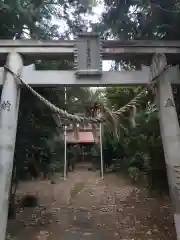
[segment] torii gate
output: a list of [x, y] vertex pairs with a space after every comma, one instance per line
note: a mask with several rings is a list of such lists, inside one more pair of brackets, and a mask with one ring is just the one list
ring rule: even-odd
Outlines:
[[[163, 144], [170, 190], [174, 211], [174, 216], [177, 235], [177, 239], [180, 240], [180, 159], [179, 155], [180, 147], [180, 130], [176, 111], [172, 92], [171, 83], [179, 83], [180, 75], [178, 66], [166, 68], [167, 64], [165, 54], [169, 56], [180, 54], [180, 42], [140, 41], [131, 41], [127, 42], [115, 41], [103, 41], [101, 42], [97, 34], [88, 33], [86, 34], [81, 34], [77, 40], [73, 41], [47, 41], [15, 40], [0, 40], [0, 57], [1, 59], [8, 54], [6, 64], [11, 71], [23, 78], [24, 82], [32, 86], [54, 86], [61, 85], [65, 86], [72, 85], [96, 86], [119, 85], [144, 85], [151, 84], [151, 80], [156, 77], [157, 89], [157, 105], [159, 109], [159, 114], [161, 133]], [[2, 69], [0, 72], [0, 85], [3, 85], [0, 106], [0, 203], [0, 240], [5, 240], [8, 210], [8, 199], [10, 186], [16, 135], [17, 124], [20, 95], [20, 83], [17, 78], [8, 71]], [[126, 59], [132, 56], [133, 53], [137, 57], [138, 55], [145, 56], [144, 59], [148, 60], [154, 55], [152, 62], [152, 67], [142, 67], [141, 71], [123, 72], [102, 72], [102, 59]], [[76, 70], [68, 71], [37, 71], [31, 67], [23, 67], [23, 59], [30, 60], [39, 58], [52, 57], [67, 59], [74, 59]]]

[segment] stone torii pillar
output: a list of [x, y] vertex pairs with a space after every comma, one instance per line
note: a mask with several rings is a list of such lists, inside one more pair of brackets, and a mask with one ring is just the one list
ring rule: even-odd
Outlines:
[[[172, 201], [173, 209], [174, 213], [175, 229], [176, 227], [177, 240], [180, 240], [180, 130], [174, 99], [171, 85], [170, 80], [174, 80], [171, 69], [169, 68], [162, 73], [157, 79], [157, 103], [159, 114], [160, 128], [163, 146], [166, 164], [170, 193]], [[152, 64], [152, 78], [157, 77], [167, 65], [166, 58], [164, 54], [157, 54], [153, 57]], [[179, 69], [176, 70], [179, 71]]]
[[[2, 91], [0, 106], [0, 240], [4, 240], [6, 235], [6, 229], [8, 213], [8, 208], [9, 200], [8, 202], [12, 171], [13, 165], [14, 153], [16, 136], [18, 113], [19, 106], [20, 90], [17, 81], [10, 73], [5, 71], [4, 76], [4, 81]], [[18, 75], [20, 75], [22, 71], [23, 66], [23, 62], [19, 54], [15, 52], [8, 53], [7, 65], [12, 71]]]

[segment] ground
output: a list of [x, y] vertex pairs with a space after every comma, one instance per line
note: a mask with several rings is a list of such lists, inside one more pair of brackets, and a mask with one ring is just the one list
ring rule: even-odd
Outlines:
[[100, 179], [99, 172], [93, 172], [84, 167], [80, 167], [73, 172], [69, 174], [67, 180], [65, 181], [57, 175], [56, 178], [56, 184], [52, 184], [48, 181], [40, 181], [21, 183], [17, 193], [20, 198], [25, 194], [34, 194], [38, 196], [39, 200], [39, 206], [33, 209], [29, 208], [20, 209], [15, 220], [8, 222], [8, 238], [20, 240], [61, 240], [114, 240], [118, 239], [127, 240], [172, 240], [176, 239], [170, 202], [168, 197], [150, 197], [146, 189], [134, 185], [120, 175], [110, 174], [105, 175], [104, 180]]

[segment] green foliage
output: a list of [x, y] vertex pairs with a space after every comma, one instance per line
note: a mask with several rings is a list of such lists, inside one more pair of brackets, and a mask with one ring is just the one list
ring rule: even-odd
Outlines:
[[128, 173], [131, 179], [135, 180], [136, 182], [138, 179], [139, 174], [140, 176], [140, 172], [139, 168], [135, 167], [131, 167], [131, 165], [128, 169]]
[[104, 0], [105, 6], [107, 6], [107, 11], [103, 15], [103, 20], [99, 27], [100, 31], [102, 28], [102, 34], [105, 34], [107, 38], [109, 35], [115, 38], [126, 39], [157, 39], [161, 38], [162, 39], [177, 40], [180, 36], [178, 30], [178, 25], [180, 18], [180, 2], [176, 0], [171, 1], [167, 0], [149, 1], [150, 0], [136, 1], [132, 0], [128, 1], [124, 0], [120, 1], [114, 1]]
[[[138, 1], [130, 0], [114, 1], [104, 0], [106, 11], [103, 13], [101, 22], [95, 26], [95, 31], [100, 31], [102, 36], [106, 38], [125, 40], [133, 39], [150, 40], [162, 39], [167, 40], [180, 40], [180, 36], [178, 26], [180, 19], [180, 1], [175, 0], [169, 1], [169, 0], [147, 1], [149, 0]], [[141, 176], [141, 172], [145, 173], [148, 177], [149, 184], [160, 189], [167, 188], [166, 173], [164, 157], [160, 134], [159, 128], [158, 117], [156, 111], [153, 111], [146, 106], [142, 106], [141, 110], [137, 116], [137, 127], [134, 129], [128, 129], [128, 133], [121, 129], [121, 135], [120, 140], [117, 140], [116, 149], [120, 149], [119, 153], [121, 166], [123, 168], [129, 173], [132, 178], [137, 179], [137, 176]], [[128, 102], [133, 96], [138, 89], [116, 88], [114, 87], [107, 90], [107, 97], [113, 109], [117, 109]], [[178, 116], [180, 120], [179, 96], [180, 88], [178, 85], [173, 87]], [[129, 61], [128, 65], [138, 67], [139, 63], [136, 61]], [[174, 61], [170, 63], [180, 64], [179, 59], [174, 59]], [[122, 119], [123, 123], [126, 127], [128, 123], [127, 119]], [[127, 67], [127, 63], [126, 63], [120, 62], [121, 67]], [[145, 58], [142, 63], [144, 64], [148, 63]], [[119, 64], [117, 62], [115, 67], [119, 68]]]
[[[110, 129], [105, 127], [104, 140], [104, 147], [108, 146], [109, 149], [112, 148], [116, 157], [116, 164], [120, 170], [126, 172], [134, 181], [142, 180], [143, 175], [143, 180], [147, 180], [150, 187], [155, 187], [167, 189], [167, 184], [165, 164], [164, 157], [157, 114], [157, 112], [151, 103], [147, 104], [146, 102], [146, 106], [140, 108], [137, 114], [136, 119], [136, 124], [137, 124], [135, 128], [130, 128], [128, 120], [121, 121], [125, 127], [126, 127], [127, 131], [121, 128], [120, 131], [120, 139], [113, 138], [112, 133]], [[106, 95], [108, 100], [112, 105], [115, 109], [119, 109], [123, 105], [135, 96], [139, 90], [138, 88], [129, 88], [113, 87], [108, 89], [107, 90]], [[160, 175], [162, 178], [158, 179]]]
[[[82, 14], [89, 10], [77, 1], [53, 0], [44, 1], [46, 0], [4, 0], [0, 2], [0, 39], [36, 39], [40, 40], [69, 38], [69, 34], [75, 35], [77, 30], [80, 31], [85, 26], [82, 18]], [[56, 125], [51, 112], [46, 106], [37, 99], [26, 89], [22, 89], [18, 122], [17, 139], [16, 143], [14, 167], [13, 171], [15, 175], [16, 182], [13, 177], [12, 184], [27, 177], [29, 172], [29, 167], [32, 163], [32, 159], [36, 158], [34, 162], [40, 163], [38, 166], [38, 172], [45, 168], [52, 172], [60, 169], [64, 160], [64, 146], [62, 140], [56, 140], [59, 134], [56, 129]], [[67, 109], [64, 102], [64, 88], [37, 88], [36, 90], [46, 98], [56, 105], [62, 108]], [[34, 62], [37, 69], [64, 69], [62, 70], [72, 69], [72, 61], [48, 61], [41, 58], [39, 62]], [[70, 99], [68, 103], [70, 106], [78, 94], [87, 97], [86, 90], [69, 89]], [[62, 35], [59, 31], [59, 25], [55, 24], [52, 20], [56, 20], [57, 23], [67, 25], [67, 29]], [[33, 62], [27, 62], [25, 58], [24, 64], [29, 64]]]
[[[65, 0], [30, 0], [0, 0], [0, 7], [1, 13], [0, 18], [1, 22], [0, 27], [0, 38], [5, 39], [33, 38], [38, 39], [53, 39], [51, 38], [59, 39], [64, 37], [69, 38], [69, 34], [76, 34], [76, 33], [86, 29], [86, 23], [82, 20], [82, 16], [87, 12], [91, 13], [91, 8], [87, 6], [79, 1]], [[67, 26], [67, 30], [61, 35], [58, 30], [59, 26], [57, 24], [53, 24], [52, 20], [56, 19]]]
[[64, 142], [62, 138], [58, 137], [54, 137], [54, 138], [49, 139], [48, 146], [49, 147], [52, 154], [51, 159], [50, 167], [50, 171], [52, 175], [56, 172], [63, 172], [64, 164]]

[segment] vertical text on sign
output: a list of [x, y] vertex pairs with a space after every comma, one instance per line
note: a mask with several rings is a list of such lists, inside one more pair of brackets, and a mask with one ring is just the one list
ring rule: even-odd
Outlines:
[[87, 69], [91, 68], [91, 55], [90, 42], [91, 41], [87, 40], [87, 51], [86, 49], [87, 53]]

